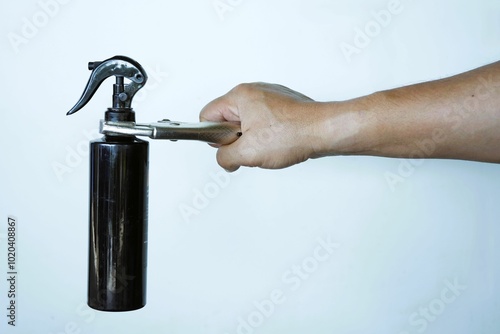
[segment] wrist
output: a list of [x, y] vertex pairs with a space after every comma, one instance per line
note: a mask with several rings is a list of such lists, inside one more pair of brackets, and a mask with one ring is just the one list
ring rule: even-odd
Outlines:
[[314, 150], [314, 158], [335, 155], [359, 155], [366, 154], [371, 151], [375, 142], [375, 137], [376, 121], [375, 112], [370, 106], [371, 95], [349, 101], [320, 103], [318, 107], [317, 132]]

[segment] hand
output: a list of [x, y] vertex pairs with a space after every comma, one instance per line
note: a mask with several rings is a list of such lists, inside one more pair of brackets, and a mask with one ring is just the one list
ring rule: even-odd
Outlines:
[[242, 136], [232, 144], [228, 145], [218, 146], [217, 159], [219, 165], [228, 171], [236, 171], [240, 166], [259, 167], [273, 169], [284, 168], [304, 161], [314, 156], [316, 143], [317, 130], [313, 115], [318, 103], [306, 96], [280, 85], [261, 83], [252, 83], [248, 84], [240, 84], [224, 95], [211, 102], [203, 108], [200, 114], [200, 121], [241, 121]]

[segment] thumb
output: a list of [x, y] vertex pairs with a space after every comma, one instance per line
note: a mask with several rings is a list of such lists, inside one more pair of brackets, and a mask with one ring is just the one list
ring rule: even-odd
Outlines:
[[257, 158], [257, 152], [256, 148], [251, 145], [248, 145], [246, 138], [243, 136], [229, 145], [224, 145], [219, 148], [216, 156], [218, 164], [228, 172], [233, 172], [242, 166], [255, 167], [259, 165]]

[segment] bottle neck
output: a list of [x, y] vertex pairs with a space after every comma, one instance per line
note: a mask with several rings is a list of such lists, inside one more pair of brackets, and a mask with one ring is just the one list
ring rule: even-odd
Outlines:
[[132, 108], [108, 108], [108, 109], [105, 113], [105, 121], [110, 122], [135, 122], [135, 113]]

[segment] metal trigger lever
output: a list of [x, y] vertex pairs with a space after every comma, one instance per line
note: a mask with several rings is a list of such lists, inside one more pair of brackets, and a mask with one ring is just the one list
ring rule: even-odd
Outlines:
[[[112, 109], [121, 110], [130, 109], [132, 100], [137, 91], [143, 87], [146, 83], [148, 78], [146, 72], [140, 64], [131, 58], [123, 56], [116, 56], [100, 62], [90, 62], [88, 68], [93, 71], [82, 95], [76, 104], [66, 115], [70, 115], [76, 112], [82, 108], [88, 103], [104, 80], [112, 76], [116, 76], [116, 84], [114, 85]], [[130, 79], [130, 83], [124, 84], [124, 78]]]

